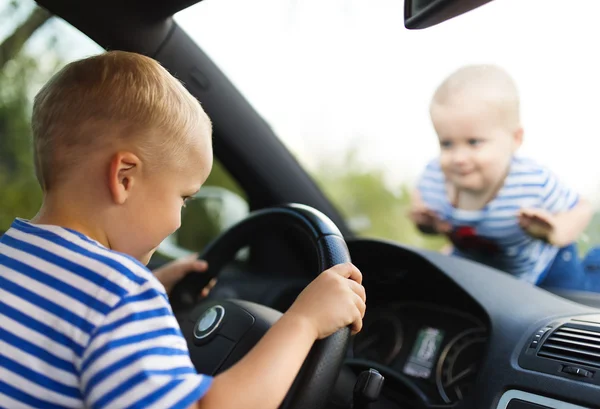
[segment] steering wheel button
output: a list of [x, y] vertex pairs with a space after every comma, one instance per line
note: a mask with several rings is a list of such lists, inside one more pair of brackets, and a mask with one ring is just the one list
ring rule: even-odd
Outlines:
[[209, 310], [207, 314], [202, 318], [198, 325], [198, 331], [203, 332], [210, 328], [211, 325], [215, 322], [217, 317], [217, 313], [216, 310]]
[[215, 332], [221, 323], [225, 314], [224, 308], [220, 305], [215, 305], [206, 310], [199, 318], [198, 322], [194, 329], [194, 337], [198, 340], [202, 340], [206, 339]]

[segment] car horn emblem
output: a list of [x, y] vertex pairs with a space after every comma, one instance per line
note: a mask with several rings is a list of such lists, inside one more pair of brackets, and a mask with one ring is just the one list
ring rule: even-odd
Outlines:
[[210, 308], [203, 313], [200, 317], [194, 329], [194, 336], [199, 340], [207, 338], [210, 335], [218, 328], [225, 314], [225, 309], [221, 305], [217, 305]]

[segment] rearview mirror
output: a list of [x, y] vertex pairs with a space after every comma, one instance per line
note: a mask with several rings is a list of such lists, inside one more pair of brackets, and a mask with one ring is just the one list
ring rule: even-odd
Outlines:
[[407, 29], [420, 29], [427, 28], [465, 13], [483, 5], [492, 0], [405, 0], [404, 22]]

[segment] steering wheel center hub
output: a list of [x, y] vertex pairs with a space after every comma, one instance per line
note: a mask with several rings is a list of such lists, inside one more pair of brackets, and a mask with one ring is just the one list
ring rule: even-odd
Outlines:
[[221, 305], [217, 305], [210, 308], [205, 312], [203, 313], [194, 329], [194, 337], [199, 340], [205, 339], [215, 332], [221, 323], [225, 314], [225, 309]]

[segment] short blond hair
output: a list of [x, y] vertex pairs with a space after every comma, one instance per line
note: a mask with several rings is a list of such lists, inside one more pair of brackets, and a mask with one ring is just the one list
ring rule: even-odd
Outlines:
[[120, 51], [111, 51], [70, 63], [51, 78], [35, 97], [32, 116], [32, 127], [36, 176], [43, 190], [48, 191], [69, 175], [86, 156], [104, 144], [113, 144], [118, 140], [127, 142], [134, 141], [147, 160], [164, 160], [165, 156], [176, 155], [187, 149], [184, 137], [195, 132], [211, 132], [210, 121], [197, 100], [184, 88], [182, 84], [156, 61], [143, 55]]
[[456, 103], [468, 99], [487, 104], [498, 111], [506, 125], [512, 127], [521, 127], [520, 108], [520, 100], [517, 87], [512, 77], [503, 69], [495, 65], [480, 64], [464, 66], [455, 71], [441, 83], [435, 92], [431, 102], [431, 107]]

